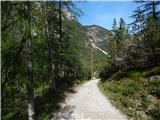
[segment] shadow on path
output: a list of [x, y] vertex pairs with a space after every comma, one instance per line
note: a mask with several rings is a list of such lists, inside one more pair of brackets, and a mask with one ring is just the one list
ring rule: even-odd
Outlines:
[[76, 107], [74, 106], [68, 105], [63, 107], [58, 111], [60, 112], [56, 113], [53, 114], [53, 118], [50, 120], [57, 120], [61, 119], [68, 120], [71, 118], [72, 118], [72, 114], [74, 111], [72, 110]]

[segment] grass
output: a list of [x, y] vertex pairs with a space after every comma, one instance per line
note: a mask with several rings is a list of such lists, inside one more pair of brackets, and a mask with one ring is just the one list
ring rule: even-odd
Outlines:
[[[155, 72], [156, 74], [158, 68], [154, 68], [149, 70], [143, 71], [132, 71], [124, 74], [121, 70], [117, 73], [116, 73], [105, 81], [101, 81], [99, 84], [99, 86], [102, 92], [109, 98], [113, 105], [114, 105], [118, 108], [125, 114], [130, 118], [137, 120], [159, 120], [160, 116], [160, 77], [155, 78], [149, 82], [147, 76], [146, 78], [146, 74], [151, 75], [156, 75]], [[156, 72], [153, 71], [155, 70]]]

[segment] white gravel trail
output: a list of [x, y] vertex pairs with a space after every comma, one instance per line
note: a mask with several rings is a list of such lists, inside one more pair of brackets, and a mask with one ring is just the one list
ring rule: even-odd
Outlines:
[[103, 95], [102, 94], [97, 86], [99, 79], [95, 79], [97, 80], [91, 80], [80, 86], [75, 88], [75, 93], [70, 94], [66, 99], [65, 101], [66, 102], [61, 104], [61, 108], [59, 112], [55, 113], [52, 119], [53, 120], [127, 120], [127, 117], [123, 115], [120, 112], [120, 111], [113, 106], [112, 105], [107, 98]]

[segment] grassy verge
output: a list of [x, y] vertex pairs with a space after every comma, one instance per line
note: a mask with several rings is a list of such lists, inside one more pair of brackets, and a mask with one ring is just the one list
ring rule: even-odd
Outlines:
[[143, 71], [138, 71], [140, 72], [135, 71], [129, 72], [124, 74], [121, 70], [117, 73], [116, 73], [106, 81], [100, 81], [99, 86], [102, 92], [109, 98], [113, 105], [114, 105], [130, 118], [137, 120], [159, 120], [160, 116], [160, 77], [152, 77], [156, 75], [156, 74], [160, 69], [158, 68], [152, 68], [154, 69]]

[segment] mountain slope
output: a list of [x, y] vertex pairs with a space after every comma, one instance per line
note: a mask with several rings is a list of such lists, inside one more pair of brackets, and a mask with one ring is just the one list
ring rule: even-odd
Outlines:
[[[101, 27], [97, 25], [84, 26], [79, 23], [78, 21], [74, 20], [68, 20], [64, 22], [64, 30], [68, 33], [69, 33], [71, 39], [77, 48], [79, 49], [77, 54], [79, 54], [79, 58], [83, 66], [84, 71], [90, 73], [90, 46], [91, 42], [92, 42], [104, 50], [105, 50], [105, 48], [108, 38], [111, 34], [112, 33], [108, 30]], [[98, 50], [93, 49], [93, 70], [94, 72], [98, 72], [101, 68], [106, 62], [107, 56], [106, 56]]]
[[[97, 25], [92, 25], [88, 26], [84, 26], [87, 31], [87, 33], [86, 33], [88, 37], [89, 41], [90, 41], [94, 43], [98, 46], [100, 47], [104, 46], [105, 42], [107, 42], [108, 39], [111, 34], [112, 33], [108, 30], [104, 28]], [[104, 48], [105, 50], [105, 47]]]

